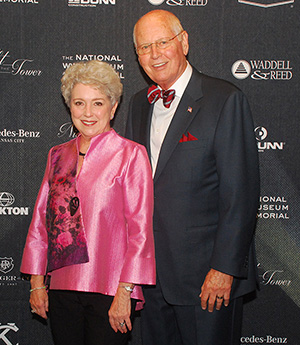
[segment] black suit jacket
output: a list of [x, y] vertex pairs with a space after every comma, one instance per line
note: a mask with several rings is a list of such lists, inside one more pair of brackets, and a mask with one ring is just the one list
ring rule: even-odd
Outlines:
[[[193, 74], [179, 104], [162, 145], [154, 178], [154, 234], [155, 240], [157, 272], [164, 296], [169, 303], [177, 305], [195, 305], [200, 304], [199, 292], [210, 267], [234, 276], [231, 299], [255, 290], [257, 282], [255, 253], [253, 237], [259, 196], [259, 180], [257, 148], [253, 128], [253, 123], [249, 106], [244, 94], [231, 83], [204, 75], [193, 69]], [[146, 88], [132, 97], [126, 131], [126, 137], [145, 145], [150, 156], [150, 128], [153, 105], [148, 104]], [[190, 134], [198, 140], [180, 142], [183, 135]]]

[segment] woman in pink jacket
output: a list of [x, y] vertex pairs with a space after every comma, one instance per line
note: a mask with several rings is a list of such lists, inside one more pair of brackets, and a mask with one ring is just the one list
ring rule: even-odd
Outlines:
[[[44, 318], [49, 314], [52, 333], [56, 345], [126, 344], [132, 327], [131, 310], [140, 308], [143, 302], [141, 284], [155, 284], [155, 265], [152, 226], [153, 200], [153, 186], [150, 166], [145, 147], [119, 136], [110, 126], [122, 93], [122, 85], [117, 74], [108, 64], [97, 61], [90, 61], [85, 63], [77, 63], [67, 69], [62, 79], [62, 93], [71, 113], [72, 122], [78, 131], [78, 137], [68, 142], [54, 147], [50, 150], [45, 173], [36, 203], [24, 250], [20, 272], [31, 275], [30, 304], [33, 312]], [[51, 276], [48, 293], [45, 284], [45, 276]]]

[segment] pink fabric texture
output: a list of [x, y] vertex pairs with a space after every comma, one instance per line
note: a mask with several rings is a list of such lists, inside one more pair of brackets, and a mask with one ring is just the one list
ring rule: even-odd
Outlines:
[[46, 227], [48, 234], [48, 270], [49, 272], [62, 267], [75, 264], [84, 263], [89, 261], [88, 256], [86, 238], [79, 205], [79, 199], [77, 194], [76, 185], [77, 153], [76, 145], [71, 142], [67, 150], [64, 146], [59, 146], [51, 151], [51, 164], [53, 168], [51, 172], [51, 176], [49, 180], [49, 187], [46, 217]]
[[[154, 244], [152, 227], [153, 205], [153, 184], [150, 164], [144, 147], [121, 137], [113, 130], [92, 138], [90, 146], [84, 159], [83, 165], [79, 174], [75, 179], [77, 194], [79, 201], [79, 208], [76, 212], [82, 216], [83, 227], [79, 237], [84, 236], [86, 239], [89, 262], [75, 264], [52, 270], [50, 288], [94, 292], [115, 296], [119, 281], [137, 284], [131, 297], [143, 301], [141, 284], [155, 284], [155, 269]], [[58, 150], [72, 161], [75, 155], [76, 165], [79, 151], [80, 136], [75, 139], [55, 147], [50, 150], [45, 174], [36, 203], [24, 250], [21, 268], [21, 272], [29, 274], [46, 275], [48, 263], [48, 237], [46, 223], [46, 219], [48, 196], [51, 186], [51, 182], [55, 177], [57, 167], [52, 159]], [[68, 234], [60, 240], [63, 244], [74, 243]]]

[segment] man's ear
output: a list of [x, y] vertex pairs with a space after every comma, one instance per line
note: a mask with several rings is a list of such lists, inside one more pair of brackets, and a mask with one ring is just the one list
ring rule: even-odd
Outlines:
[[184, 55], [187, 56], [189, 49], [188, 34], [185, 30], [181, 35], [181, 42], [183, 50]]

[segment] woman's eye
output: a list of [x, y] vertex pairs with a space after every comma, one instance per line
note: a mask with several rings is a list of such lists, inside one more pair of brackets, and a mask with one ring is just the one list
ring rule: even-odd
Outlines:
[[83, 104], [84, 103], [80, 101], [76, 101], [75, 104], [77, 106], [79, 106]]
[[98, 101], [100, 102], [95, 102], [95, 105], [98, 106], [102, 106], [102, 102]]

